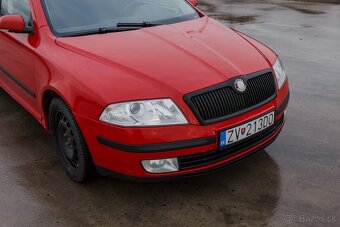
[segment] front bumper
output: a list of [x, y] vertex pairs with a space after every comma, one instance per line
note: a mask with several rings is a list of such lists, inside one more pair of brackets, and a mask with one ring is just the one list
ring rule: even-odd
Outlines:
[[[168, 179], [180, 177], [187, 177], [216, 171], [252, 155], [262, 150], [276, 139], [282, 129], [285, 122], [285, 110], [288, 104], [289, 96], [288, 88], [284, 93], [280, 95], [273, 101], [246, 114], [217, 124], [204, 126], [198, 125], [194, 125], [141, 128], [122, 128], [109, 125], [83, 117], [79, 115], [75, 114], [78, 123], [86, 140], [94, 162], [99, 172], [105, 175], [136, 180], [151, 180]], [[244, 122], [248, 121], [273, 110], [276, 112], [275, 125], [268, 129], [253, 137], [249, 138], [236, 146], [225, 149], [219, 149], [218, 144], [218, 131], [225, 128], [229, 128]], [[141, 161], [146, 160], [173, 158], [179, 158], [180, 171], [168, 173], [156, 174], [147, 173], [142, 166]], [[195, 165], [189, 165], [185, 160], [194, 161]]]
[[[153, 182], [173, 180], [192, 177], [217, 172], [246, 159], [247, 159], [264, 150], [268, 146], [275, 141], [282, 129], [285, 121], [285, 116], [282, 116], [282, 119], [280, 123], [275, 125], [275, 127], [270, 130], [264, 133], [266, 139], [260, 143], [259, 143], [254, 147], [252, 141], [248, 147], [245, 142], [244, 146], [239, 149], [235, 149], [231, 152], [221, 151], [222, 161], [218, 162], [214, 165], [202, 165], [206, 167], [194, 170], [196, 171], [190, 172], [182, 171], [188, 168], [186, 167], [183, 168], [183, 163], [180, 163], [181, 170], [175, 174], [167, 175], [163, 174], [161, 177], [159, 174], [152, 177], [138, 177], [126, 175], [117, 172], [101, 167], [97, 166], [97, 170], [100, 174], [104, 176], [127, 180], [131, 181], [142, 182]], [[218, 150], [214, 150], [202, 155], [205, 156], [214, 153], [218, 152]], [[178, 158], [190, 158], [190, 156], [183, 156]], [[253, 138], [254, 143], [256, 139]]]

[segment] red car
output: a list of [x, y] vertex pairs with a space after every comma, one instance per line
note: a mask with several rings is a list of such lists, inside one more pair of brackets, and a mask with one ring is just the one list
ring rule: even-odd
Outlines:
[[205, 15], [196, 8], [197, 1], [193, 0], [81, 0], [0, 0], [1, 7], [0, 28], [0, 86], [24, 107], [52, 134], [62, 164], [70, 178], [77, 182], [85, 181], [95, 169], [102, 174], [138, 180], [148, 180], [186, 177], [219, 170], [230, 164], [243, 159], [263, 149], [277, 137], [285, 122], [285, 112], [289, 98], [289, 90], [287, 76], [277, 55], [263, 44], [239, 32], [226, 27]]

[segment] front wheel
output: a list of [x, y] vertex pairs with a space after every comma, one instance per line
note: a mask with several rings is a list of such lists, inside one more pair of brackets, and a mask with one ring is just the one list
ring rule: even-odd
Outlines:
[[55, 145], [56, 143], [58, 156], [68, 176], [74, 181], [79, 183], [86, 181], [93, 172], [93, 166], [90, 154], [84, 139], [72, 113], [66, 104], [59, 98], [54, 98], [51, 103], [49, 110], [49, 122], [52, 135]]

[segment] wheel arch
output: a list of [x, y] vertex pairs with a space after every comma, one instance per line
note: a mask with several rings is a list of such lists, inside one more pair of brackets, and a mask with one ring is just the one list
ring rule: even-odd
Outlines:
[[62, 96], [58, 90], [52, 87], [49, 87], [45, 89], [41, 97], [41, 98], [42, 116], [43, 116], [42, 121], [43, 126], [46, 130], [50, 130], [49, 120], [49, 108], [51, 103], [54, 98], [58, 98], [60, 99], [72, 110], [70, 103], [68, 102], [66, 98]]

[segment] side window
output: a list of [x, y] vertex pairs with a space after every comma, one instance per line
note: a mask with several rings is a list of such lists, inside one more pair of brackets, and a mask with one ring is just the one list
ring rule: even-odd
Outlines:
[[31, 17], [28, 0], [0, 0], [1, 7], [0, 8], [0, 14], [1, 16], [5, 15], [9, 15], [13, 14], [20, 15], [22, 16], [25, 22], [26, 26], [31, 26]]

